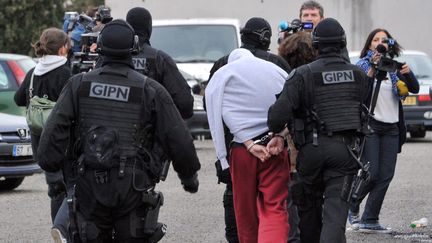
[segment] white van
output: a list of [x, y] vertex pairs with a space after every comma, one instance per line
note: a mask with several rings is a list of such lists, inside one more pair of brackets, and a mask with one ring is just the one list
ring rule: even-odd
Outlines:
[[207, 81], [212, 64], [221, 57], [228, 54], [233, 50], [241, 46], [240, 35], [240, 25], [238, 20], [234, 19], [172, 19], [170, 20], [154, 20], [152, 33], [150, 41], [151, 45], [157, 49], [162, 50], [170, 55], [177, 64], [178, 68], [183, 71], [190, 74], [201, 82]]
[[241, 46], [240, 33], [240, 25], [238, 20], [234, 19], [173, 19], [169, 20], [154, 20], [152, 33], [150, 41], [151, 45], [155, 48], [164, 51], [172, 57], [180, 70], [192, 89], [195, 101], [194, 104], [194, 115], [186, 121], [193, 137], [210, 138], [210, 133], [206, 114], [203, 108], [202, 99], [202, 95], [208, 79], [210, 70], [215, 61]]

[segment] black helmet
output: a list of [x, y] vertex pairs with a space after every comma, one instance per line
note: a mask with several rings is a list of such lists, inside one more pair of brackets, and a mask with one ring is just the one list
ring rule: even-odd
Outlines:
[[117, 19], [107, 23], [100, 33], [97, 40], [98, 51], [103, 55], [107, 56], [118, 57], [127, 57], [134, 53], [136, 53], [138, 48], [138, 37], [135, 35], [134, 30], [125, 20]]
[[322, 49], [328, 47], [334, 47], [340, 50], [346, 46], [346, 39], [345, 32], [343, 28], [337, 20], [332, 18], [326, 18], [321, 21], [317, 25], [312, 33], [313, 45], [315, 49]]
[[249, 44], [259, 48], [268, 49], [270, 43], [270, 39], [272, 35], [271, 25], [265, 19], [258, 17], [253, 17], [247, 21], [244, 27], [240, 30], [241, 35], [241, 39], [244, 44]]

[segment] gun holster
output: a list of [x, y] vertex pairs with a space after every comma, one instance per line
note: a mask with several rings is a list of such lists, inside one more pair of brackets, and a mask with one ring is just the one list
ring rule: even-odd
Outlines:
[[142, 200], [143, 204], [147, 207], [147, 210], [144, 221], [144, 234], [149, 235], [148, 242], [150, 243], [157, 242], [165, 235], [166, 231], [166, 225], [158, 222], [159, 211], [164, 202], [164, 198], [162, 192], [159, 192], [151, 190], [143, 193]]
[[67, 203], [69, 211], [69, 235], [72, 243], [80, 243], [81, 241], [79, 234], [78, 224], [77, 219], [77, 204], [75, 194], [75, 189], [73, 189], [71, 193], [68, 195], [67, 199]]
[[[361, 198], [361, 194], [366, 184], [369, 182], [370, 178], [369, 165], [370, 167], [369, 161], [368, 163], [358, 170], [358, 173], [350, 180], [352, 180], [350, 189], [348, 194], [346, 197], [342, 197], [342, 199], [346, 200], [348, 202], [355, 201]], [[345, 188], [346, 191], [345, 185], [344, 184], [344, 189], [343, 188], [342, 192], [343, 194]], [[345, 179], [344, 182], [346, 182]]]

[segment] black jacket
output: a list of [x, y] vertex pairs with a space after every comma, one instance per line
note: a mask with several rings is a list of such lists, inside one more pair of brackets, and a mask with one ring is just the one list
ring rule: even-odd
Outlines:
[[[67, 65], [63, 65], [59, 67], [48, 72], [41, 76], [34, 76], [33, 81], [33, 96], [38, 95], [36, 96], [42, 97], [46, 94], [51, 101], [57, 101], [60, 94], [67, 81], [71, 75], [70, 69]], [[33, 67], [26, 75], [24, 80], [22, 84], [16, 92], [14, 97], [15, 103], [19, 106], [28, 106], [29, 102], [29, 89], [31, 76], [34, 71]]]
[[[305, 88], [305, 82], [311, 81], [313, 80], [304, 80], [303, 75], [295, 70], [291, 72], [289, 77], [284, 86], [282, 91], [279, 95], [277, 101], [270, 108], [268, 114], [268, 119], [267, 123], [270, 131], [277, 133], [283, 130], [286, 125], [293, 121], [293, 118], [304, 118], [306, 111], [306, 101], [305, 99], [307, 96]], [[317, 61], [323, 58], [331, 57], [334, 58], [338, 58], [346, 63], [347, 69], [358, 69], [362, 75], [362, 80], [358, 80], [361, 88], [361, 99], [365, 102], [367, 98], [369, 87], [367, 75], [356, 66], [351, 64], [338, 54], [333, 53], [333, 54], [320, 55], [317, 59]]]
[[164, 52], [156, 49], [152, 47], [147, 43], [143, 43], [140, 47], [140, 53], [134, 57], [155, 58], [155, 67], [149, 67], [156, 70], [150, 70], [148, 74], [142, 73], [146, 75], [160, 83], [168, 92], [171, 96], [183, 119], [190, 118], [193, 114], [193, 104], [194, 100], [192, 95], [191, 90], [188, 84], [178, 69], [176, 64], [170, 56]]
[[[195, 149], [192, 138], [169, 94], [160, 84], [153, 80], [147, 78], [147, 82], [144, 88], [144, 94], [143, 109], [150, 109], [155, 117], [155, 139], [161, 141], [164, 151], [169, 155], [173, 162], [174, 170], [183, 178], [191, 178], [200, 167], [200, 164]], [[58, 100], [44, 129], [38, 151], [38, 163], [45, 171], [55, 171], [61, 168], [66, 160], [66, 155], [74, 141], [70, 141], [71, 134], [76, 134], [75, 122], [79, 116], [78, 103], [78, 94], [80, 86], [80, 82], [83, 74], [79, 74], [72, 77], [63, 90]], [[107, 64], [111, 68], [116, 69], [121, 65], [126, 65], [119, 63]], [[131, 73], [135, 71], [131, 67]]]

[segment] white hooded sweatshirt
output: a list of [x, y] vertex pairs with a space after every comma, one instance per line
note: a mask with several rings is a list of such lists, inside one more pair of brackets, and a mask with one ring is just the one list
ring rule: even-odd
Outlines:
[[257, 58], [247, 49], [240, 48], [232, 51], [229, 56], [228, 63], [217, 71], [214, 75], [206, 88], [205, 92], [208, 121], [217, 157], [221, 162], [222, 168], [225, 169], [229, 167], [226, 157], [227, 153], [225, 143], [223, 125], [223, 120], [234, 136], [234, 141], [240, 143], [244, 142], [268, 131], [267, 122], [267, 115], [269, 107], [276, 101], [276, 94], [280, 93], [282, 89], [288, 74], [278, 66], [270, 62]]

